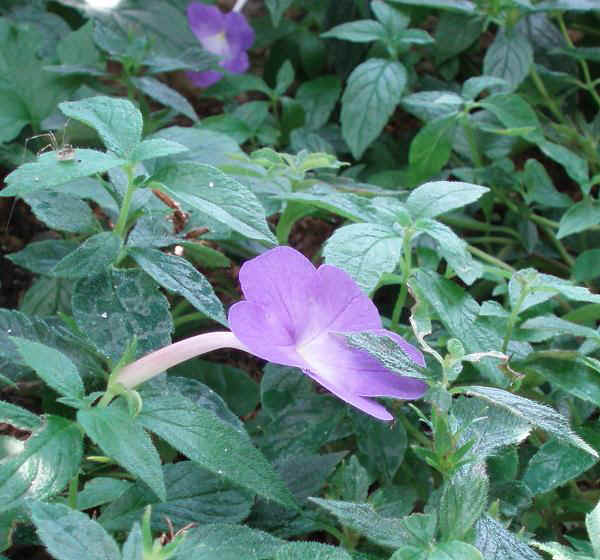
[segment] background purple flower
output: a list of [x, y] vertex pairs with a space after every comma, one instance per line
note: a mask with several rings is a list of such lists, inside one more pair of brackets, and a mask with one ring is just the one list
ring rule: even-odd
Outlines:
[[[254, 32], [242, 14], [234, 11], [227, 13], [221, 12], [218, 7], [195, 2], [190, 4], [187, 9], [188, 20], [192, 30], [205, 49], [221, 58], [220, 66], [233, 73], [243, 73], [249, 68], [249, 62], [246, 51], [252, 44], [254, 40]], [[188, 76], [193, 83], [201, 87], [210, 86], [222, 78], [223, 74], [213, 70], [201, 72], [187, 72]]]
[[394, 374], [367, 353], [347, 345], [341, 333], [368, 331], [389, 336], [400, 345], [405, 354], [420, 366], [425, 367], [424, 357], [419, 350], [394, 333], [382, 329], [381, 319], [375, 305], [360, 289], [347, 273], [333, 266], [323, 265], [316, 269], [310, 261], [300, 253], [290, 247], [277, 247], [243, 264], [240, 271], [239, 280], [246, 299], [233, 305], [229, 312], [229, 323], [234, 334], [253, 354], [275, 363], [297, 367], [330, 391], [348, 403], [381, 420], [393, 420], [392, 416], [380, 403], [365, 397], [390, 397], [404, 399], [416, 399], [423, 395], [427, 387], [423, 381]]

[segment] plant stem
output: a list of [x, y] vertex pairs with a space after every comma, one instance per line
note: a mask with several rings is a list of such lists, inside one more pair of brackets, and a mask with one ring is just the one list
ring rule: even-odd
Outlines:
[[122, 201], [119, 215], [114, 231], [124, 241], [127, 231], [126, 226], [133, 195], [136, 189], [133, 183], [133, 165], [126, 165], [124, 169], [125, 169], [127, 176], [127, 189]]
[[503, 261], [497, 258], [492, 256], [478, 248], [471, 245], [467, 245], [467, 249], [474, 255], [487, 262], [512, 273], [516, 273], [516, 269], [509, 265]]
[[532, 63], [530, 69], [530, 74], [535, 85], [538, 90], [544, 99], [546, 105], [558, 121], [564, 124], [568, 124], [566, 119], [552, 98], [547, 91], [545, 86], [535, 67], [535, 63]]
[[404, 427], [406, 431], [410, 433], [420, 444], [427, 448], [431, 448], [431, 442], [429, 438], [428, 438], [412, 424], [408, 418], [402, 414], [399, 414], [396, 418], [400, 420]]
[[194, 312], [178, 316], [173, 319], [174, 327], [177, 328], [181, 326], [190, 322], [205, 321], [207, 320], [207, 316], [203, 313], [199, 312]]
[[542, 229], [546, 235], [551, 241], [554, 245], [567, 265], [570, 267], [574, 266], [576, 260], [569, 254], [564, 245], [556, 236], [552, 230], [548, 227], [542, 226]]
[[77, 505], [79, 478], [79, 472], [69, 481], [68, 496], [68, 506], [72, 509], [77, 509]]
[[404, 264], [403, 265], [401, 289], [393, 310], [390, 329], [396, 331], [398, 327], [400, 316], [406, 300], [408, 289], [407, 282], [411, 272], [412, 264], [411, 239], [412, 239], [413, 232], [410, 228], [406, 228], [404, 232], [403, 247]]
[[512, 310], [508, 320], [507, 329], [503, 341], [502, 349], [502, 353], [506, 353], [509, 342], [521, 307], [525, 299], [529, 292], [527, 286], [522, 286], [521, 292], [516, 304]]

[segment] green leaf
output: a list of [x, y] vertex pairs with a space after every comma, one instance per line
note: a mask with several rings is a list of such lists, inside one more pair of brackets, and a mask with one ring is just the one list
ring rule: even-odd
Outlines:
[[102, 232], [89, 238], [75, 250], [67, 255], [62, 259], [51, 269], [50, 274], [56, 277], [74, 279], [83, 278], [101, 274], [116, 260], [120, 250], [121, 244], [120, 238], [114, 232]]
[[437, 241], [438, 245], [438, 253], [443, 257], [456, 273], [460, 279], [468, 285], [470, 285], [483, 275], [483, 267], [478, 262], [473, 259], [467, 247], [467, 243], [460, 238], [448, 227], [440, 222], [431, 219], [421, 218], [415, 222], [415, 228], [418, 233], [425, 233]]
[[590, 513], [586, 515], [585, 522], [589, 538], [596, 557], [600, 557], [600, 501]]
[[522, 540], [512, 533], [506, 530], [500, 522], [485, 514], [476, 524], [476, 538], [475, 545], [483, 554], [485, 558], [490, 558], [506, 560], [542, 560], [542, 557], [534, 551]]
[[478, 76], [476, 77], [470, 78], [463, 83], [462, 90], [462, 96], [466, 99], [471, 101], [478, 97], [483, 90], [496, 90], [506, 85], [506, 80], [492, 76]]
[[[472, 45], [480, 36], [483, 31], [484, 25], [484, 18], [478, 15], [468, 15], [460, 13], [442, 12], [439, 17], [435, 31], [436, 51], [436, 61], [438, 64], [450, 59], [462, 52]], [[466, 94], [465, 97], [470, 98]]]
[[476, 9], [476, 5], [472, 2], [468, 0], [391, 0], [395, 3], [423, 7], [437, 8], [443, 10], [457, 11], [467, 13], [473, 13]]
[[584, 194], [588, 194], [590, 189], [589, 182], [589, 173], [587, 160], [579, 156], [565, 147], [548, 141], [538, 143], [539, 149], [547, 156], [562, 165], [567, 173], [575, 182], [579, 184]]
[[67, 117], [77, 120], [95, 129], [98, 133], [107, 149], [120, 157], [128, 158], [141, 141], [143, 123], [141, 113], [132, 102], [126, 99], [97, 96], [79, 101], [59, 103], [59, 108]]
[[78, 492], [77, 499], [77, 509], [82, 510], [88, 510], [117, 500], [132, 484], [130, 481], [99, 476], [88, 481], [82, 490]]
[[384, 517], [375, 512], [370, 504], [362, 503], [362, 504], [317, 498], [310, 498], [310, 501], [321, 507], [336, 517], [341, 524], [364, 536], [376, 544], [394, 549], [406, 545], [410, 545], [419, 547], [428, 545], [433, 541], [436, 528], [436, 517], [432, 514], [414, 514], [402, 519], [396, 519]]
[[557, 234], [557, 238], [561, 239], [567, 236], [584, 231], [587, 229], [600, 223], [600, 202], [591, 200], [589, 197], [572, 205], [562, 216], [560, 222], [559, 230]]
[[384, 485], [391, 485], [394, 478], [404, 459], [408, 440], [405, 428], [400, 421], [390, 426], [384, 423], [380, 422], [365, 414], [359, 413], [352, 413], [352, 425], [356, 437], [359, 457], [373, 478], [378, 478]]
[[52, 239], [43, 241], [29, 243], [24, 249], [18, 252], [6, 255], [6, 258], [18, 266], [25, 268], [36, 274], [46, 275], [50, 273], [51, 269], [64, 257], [78, 247], [77, 241], [68, 240]]
[[504, 79], [509, 85], [511, 90], [515, 90], [521, 83], [529, 73], [531, 65], [533, 62], [533, 49], [525, 34], [511, 33], [506, 33], [503, 29], [497, 33], [493, 42], [488, 48], [484, 57], [483, 70], [483, 74]]
[[238, 560], [242, 558], [246, 560], [270, 560], [285, 541], [277, 538], [267, 533], [242, 525], [218, 524], [205, 524], [189, 531], [184, 541], [179, 547], [175, 560], [187, 560], [201, 554], [203, 560]]
[[133, 84], [141, 91], [153, 99], [168, 107], [173, 108], [176, 112], [186, 116], [193, 121], [198, 122], [199, 118], [194, 109], [187, 99], [176, 90], [170, 87], [164, 83], [156, 79], [149, 76], [137, 77], [132, 78]]
[[20, 306], [20, 310], [26, 314], [42, 317], [49, 317], [64, 313], [71, 316], [71, 285], [66, 281], [54, 278], [46, 277], [42, 277], [35, 280], [27, 290], [23, 296]]
[[39, 191], [24, 197], [24, 201], [30, 206], [33, 213], [51, 229], [73, 233], [90, 233], [98, 228], [97, 222], [88, 204], [79, 198], [59, 192], [45, 191]]
[[439, 523], [441, 535], [445, 541], [462, 540], [473, 525], [483, 513], [487, 503], [489, 485], [489, 481], [485, 471], [485, 463], [479, 463], [464, 466], [445, 482], [442, 491], [439, 509]]
[[577, 337], [583, 337], [595, 339], [600, 343], [600, 333], [592, 328], [583, 326], [558, 317], [554, 315], [544, 315], [529, 319], [519, 326], [524, 329], [536, 329], [540, 331], [548, 331], [554, 335], [563, 334], [568, 334]]
[[390, 557], [390, 560], [485, 560], [480, 552], [474, 547], [467, 543], [459, 541], [450, 541], [424, 547], [405, 546], [399, 549]]
[[335, 473], [331, 478], [328, 484], [328, 489], [330, 493], [346, 501], [357, 502], [364, 502], [367, 498], [369, 489], [374, 479], [361, 464], [354, 454], [348, 460], [341, 463]]
[[315, 560], [352, 560], [350, 554], [341, 548], [315, 542], [289, 542], [278, 549], [273, 560], [305, 560], [308, 558]]
[[497, 388], [476, 386], [468, 386], [459, 388], [463, 393], [480, 398], [490, 403], [490, 405], [502, 408], [514, 415], [520, 417], [534, 426], [545, 431], [566, 442], [586, 452], [594, 457], [598, 457], [597, 452], [570, 429], [568, 420], [562, 415], [550, 407]]
[[136, 520], [141, 518], [147, 505], [152, 505], [151, 526], [155, 531], [169, 531], [169, 526], [165, 519], [170, 519], [174, 527], [182, 527], [192, 522], [203, 526], [209, 523], [239, 523], [248, 516], [253, 502], [253, 496], [250, 492], [235, 487], [221, 478], [203, 469], [191, 461], [180, 461], [176, 463], [164, 465], [163, 470], [167, 497], [164, 503], [160, 503], [157, 497], [143, 482], [139, 481], [126, 490], [114, 501], [104, 508], [98, 520], [104, 528], [112, 532], [129, 530]]
[[11, 403], [0, 401], [0, 422], [8, 424], [22, 430], [32, 431], [40, 427], [42, 421], [38, 416], [25, 409]]
[[60, 417], [49, 415], [44, 418], [44, 423], [27, 440], [21, 453], [4, 460], [0, 465], [0, 511], [6, 511], [20, 505], [27, 499], [43, 499], [53, 496], [62, 491], [79, 470], [83, 450], [81, 430], [75, 423]]
[[371, 42], [379, 40], [385, 40], [386, 36], [386, 32], [383, 26], [380, 22], [370, 19], [358, 20], [341, 24], [334, 27], [326, 32], [321, 34], [321, 38], [332, 38], [360, 43], [367, 42]]
[[135, 523], [132, 528], [123, 546], [122, 553], [122, 560], [144, 560], [143, 556], [144, 554], [144, 545], [142, 532], [139, 523]]
[[141, 161], [149, 159], [168, 156], [188, 151], [188, 148], [178, 143], [160, 138], [154, 138], [142, 141], [132, 153], [130, 157], [132, 161]]
[[457, 125], [457, 118], [455, 114], [449, 114], [451, 115], [439, 117], [426, 123], [419, 131], [413, 139], [410, 145], [409, 156], [409, 162], [414, 171], [419, 178], [428, 178], [438, 173], [449, 159], [454, 141], [454, 137]]
[[92, 558], [96, 560], [121, 560], [121, 556], [118, 546], [110, 535], [95, 521], [90, 519], [87, 515], [60, 504], [50, 504], [37, 502], [32, 505], [32, 520], [42, 542], [50, 553], [59, 560], [80, 560], [84, 558]]
[[86, 24], [62, 38], [57, 45], [57, 53], [62, 64], [82, 64], [92, 66], [100, 65], [102, 61], [101, 55], [94, 43], [93, 34], [94, 27], [93, 23], [90, 19]]
[[276, 77], [276, 81], [275, 92], [277, 96], [282, 96], [289, 88], [294, 81], [295, 73], [294, 68], [292, 64], [289, 59], [282, 64], [277, 73]]
[[100, 353], [108, 357], [115, 363], [120, 359], [129, 343], [135, 335], [137, 339], [137, 353], [138, 357], [171, 343], [170, 334], [173, 329], [172, 322], [168, 309], [168, 301], [159, 291], [153, 280], [140, 270], [111, 270], [102, 274], [81, 280], [75, 285], [72, 302], [73, 315], [78, 326], [89, 338]]
[[0, 91], [0, 142], [6, 143], [16, 138], [24, 127], [28, 125], [30, 120], [26, 106], [16, 93], [9, 90]]
[[62, 395], [79, 399], [83, 398], [85, 391], [83, 383], [77, 369], [71, 360], [59, 351], [39, 343], [18, 337], [11, 337], [26, 365], [32, 368], [47, 385]]
[[166, 254], [151, 248], [132, 248], [127, 251], [143, 270], [148, 274], [159, 284], [166, 289], [183, 296], [197, 309], [209, 317], [222, 324], [227, 326], [227, 321], [222, 304], [215, 294], [213, 288], [206, 278], [191, 265], [188, 261], [181, 257]]
[[366, 149], [380, 134], [400, 100], [407, 80], [407, 75], [404, 66], [399, 62], [376, 58], [372, 58], [356, 67], [349, 77], [342, 99], [341, 121], [343, 138], [347, 143], [356, 159], [360, 158]]
[[414, 218], [432, 218], [464, 206], [474, 202], [490, 190], [488, 188], [473, 184], [453, 181], [437, 181], [423, 184], [412, 191], [406, 201], [406, 206]]
[[341, 83], [339, 78], [333, 74], [326, 76], [322, 76], [313, 80], [303, 82], [297, 90], [295, 99], [300, 103], [304, 110], [305, 116], [305, 126], [311, 130], [318, 130], [326, 124], [339, 98], [341, 91]]
[[594, 0], [546, 0], [535, 5], [535, 11], [579, 11], [584, 12], [597, 10], [599, 8]]
[[522, 479], [534, 496], [554, 489], [577, 477], [595, 464], [598, 460], [585, 451], [572, 445], [568, 445], [557, 439], [553, 438], [543, 444], [529, 461]]
[[[409, 284], [418, 301], [426, 301], [434, 310], [442, 323], [451, 335], [457, 338], [463, 343], [465, 350], [468, 354], [493, 351], [499, 351], [502, 347], [503, 340], [501, 335], [495, 327], [494, 323], [479, 317], [480, 311], [480, 306], [466, 291], [457, 285], [433, 272], [418, 269], [413, 279], [409, 280]], [[505, 386], [509, 383], [505, 376], [497, 367], [497, 360], [484, 359], [472, 365], [486, 378], [499, 386]], [[525, 357], [530, 351], [530, 346], [511, 342], [507, 350], [516, 357]]]
[[463, 98], [452, 91], [422, 91], [404, 97], [401, 102], [402, 107], [408, 112], [420, 119], [427, 122], [439, 118], [454, 115], [458, 112], [464, 103]]
[[114, 154], [100, 152], [95, 150], [76, 148], [75, 153], [75, 159], [70, 161], [59, 161], [55, 152], [45, 153], [39, 156], [36, 162], [27, 163], [19, 167], [5, 178], [6, 187], [0, 192], [0, 196], [13, 196], [22, 197], [43, 189], [50, 189], [77, 179], [104, 172], [118, 166], [124, 165], [127, 161], [117, 158]]
[[566, 195], [560, 192], [555, 188], [553, 183], [545, 168], [541, 163], [534, 159], [528, 159], [525, 165], [523, 175], [523, 183], [527, 190], [525, 195], [525, 199], [528, 204], [535, 202], [545, 206], [559, 208], [567, 208], [572, 205], [572, 200]]
[[266, 0], [266, 5], [269, 11], [271, 18], [274, 27], [278, 27], [280, 22], [283, 15], [286, 11], [292, 4], [294, 0]]
[[[528, 436], [531, 430], [531, 424], [524, 419], [498, 407], [490, 406], [482, 400], [461, 397], [453, 399], [451, 413], [457, 420], [460, 427], [458, 446], [464, 446], [468, 441], [474, 440], [469, 454], [479, 460], [483, 460], [490, 456], [495, 454], [503, 447], [520, 443]], [[484, 421], [478, 420], [485, 417]]]
[[105, 454], [114, 460], [127, 470], [145, 482], [162, 501], [166, 501], [166, 491], [161, 467], [160, 458], [149, 436], [144, 430], [138, 418], [134, 419], [128, 413], [125, 404], [120, 400], [105, 408], [95, 408], [78, 410], [77, 419], [93, 442], [100, 447]]
[[393, 272], [402, 255], [402, 236], [388, 227], [370, 223], [368, 224], [354, 224], [338, 228], [328, 240], [323, 251], [326, 263], [336, 266], [346, 271], [359, 285], [363, 290], [369, 293], [375, 289], [384, 273]]
[[516, 94], [498, 94], [487, 97], [479, 102], [481, 106], [489, 111], [508, 129], [525, 129], [529, 128], [534, 129], [530, 132], [523, 134], [526, 139], [534, 143], [539, 143], [544, 141], [543, 133], [541, 131], [541, 125], [532, 107], [520, 96]]
[[212, 412], [197, 406], [175, 390], [166, 390], [144, 395], [144, 407], [138, 418], [147, 429], [157, 434], [176, 449], [201, 466], [280, 504], [292, 508], [296, 507], [292, 496], [261, 453], [257, 450], [247, 438], [230, 425], [223, 422]]
[[532, 542], [532, 545], [541, 550], [551, 555], [553, 560], [595, 560], [586, 555], [585, 556], [575, 552], [570, 548], [555, 542], [544, 543]]
[[600, 276], [600, 270], [597, 266], [597, 263], [600, 262], [600, 249], [592, 249], [590, 250], [584, 251], [577, 256], [573, 270], [573, 273], [577, 282], [586, 282]]
[[247, 237], [275, 244], [275, 239], [267, 223], [264, 209], [253, 193], [245, 186], [210, 165], [191, 163], [181, 163], [175, 166], [165, 167], [159, 171], [154, 180], [163, 184], [162, 188], [166, 193], [190, 207], [196, 209]]

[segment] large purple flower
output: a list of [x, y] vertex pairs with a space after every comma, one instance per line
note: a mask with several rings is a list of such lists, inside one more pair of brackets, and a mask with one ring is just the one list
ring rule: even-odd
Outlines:
[[405, 354], [423, 368], [425, 363], [422, 353], [398, 335], [382, 328], [380, 316], [374, 304], [360, 289], [347, 273], [331, 265], [322, 265], [317, 270], [305, 256], [290, 247], [278, 247], [246, 262], [241, 268], [239, 277], [245, 300], [234, 304], [229, 310], [229, 323], [234, 334], [250, 352], [271, 362], [300, 368], [308, 375], [344, 401], [381, 420], [393, 420], [392, 416], [380, 403], [365, 397], [389, 397], [403, 399], [416, 399], [423, 395], [427, 386], [423, 381], [394, 374], [367, 353], [349, 346], [340, 333], [368, 331], [386, 335], [398, 343]]
[[[234, 73], [243, 73], [249, 68], [249, 62], [246, 51], [252, 44], [254, 40], [254, 32], [243, 15], [236, 11], [225, 13], [221, 12], [218, 7], [195, 2], [190, 4], [187, 9], [188, 20], [192, 30], [205, 49], [221, 58], [219, 64], [225, 69]], [[188, 72], [188, 76], [194, 84], [203, 87], [210, 86], [222, 78], [223, 74], [213, 70], [201, 72]]]

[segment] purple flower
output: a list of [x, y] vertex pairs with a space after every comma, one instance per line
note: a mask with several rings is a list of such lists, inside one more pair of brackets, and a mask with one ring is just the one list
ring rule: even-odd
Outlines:
[[[190, 4], [187, 9], [188, 20], [192, 30], [205, 49], [221, 58], [219, 63], [224, 69], [234, 73], [243, 73], [249, 68], [249, 62], [246, 51], [252, 44], [254, 40], [254, 31], [248, 24], [244, 16], [236, 11], [223, 13], [215, 6], [195, 2]], [[215, 83], [222, 78], [223, 74], [217, 71], [206, 71], [202, 72], [187, 72], [188, 76], [195, 85], [202, 87], [207, 87]]]
[[381, 420], [393, 420], [392, 416], [381, 404], [367, 397], [388, 397], [404, 399], [416, 399], [423, 395], [427, 386], [423, 381], [394, 374], [365, 352], [349, 346], [339, 333], [368, 331], [388, 336], [400, 345], [403, 352], [417, 364], [424, 367], [425, 363], [422, 353], [398, 335], [382, 328], [380, 316], [375, 306], [345, 271], [329, 265], [323, 265], [316, 269], [310, 261], [300, 253], [290, 247], [277, 247], [245, 263], [241, 268], [239, 277], [245, 300], [234, 304], [229, 310], [229, 323], [234, 335], [252, 353], [266, 360], [279, 364], [297, 367], [344, 401]]

